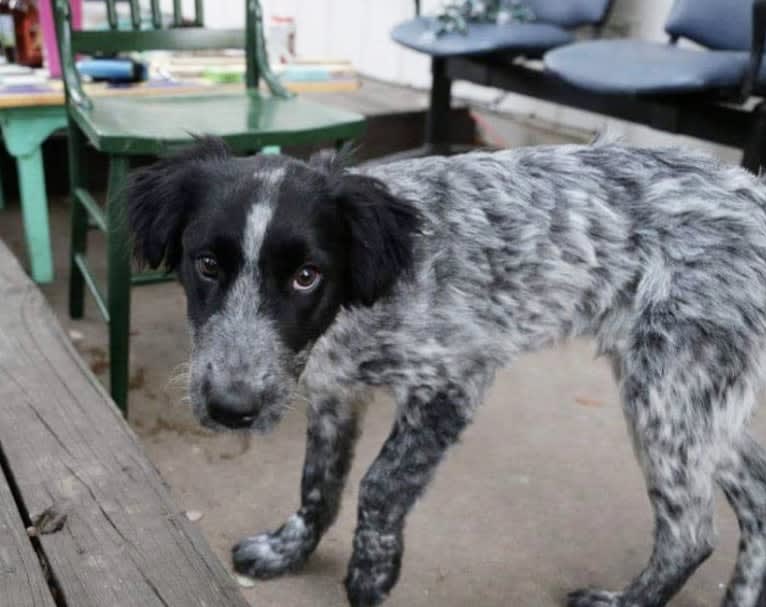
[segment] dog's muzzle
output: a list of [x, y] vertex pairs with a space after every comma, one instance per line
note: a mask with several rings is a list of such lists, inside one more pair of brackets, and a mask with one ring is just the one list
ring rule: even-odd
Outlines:
[[208, 384], [203, 389], [208, 417], [214, 422], [233, 429], [251, 427], [256, 420], [263, 406], [263, 399], [252, 394], [242, 382], [236, 382], [224, 390], [213, 388]]

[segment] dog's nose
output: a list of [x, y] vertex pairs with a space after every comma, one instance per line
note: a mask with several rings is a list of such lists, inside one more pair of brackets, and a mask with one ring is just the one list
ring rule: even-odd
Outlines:
[[226, 392], [212, 390], [208, 398], [207, 407], [209, 417], [214, 421], [230, 428], [240, 428], [252, 426], [260, 407], [251, 399], [247, 398], [248, 392], [234, 387]]

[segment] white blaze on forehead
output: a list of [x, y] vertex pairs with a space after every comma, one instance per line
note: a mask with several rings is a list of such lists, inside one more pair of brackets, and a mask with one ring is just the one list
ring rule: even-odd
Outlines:
[[285, 174], [285, 167], [274, 167], [276, 168], [265, 170], [258, 170], [254, 172], [253, 176], [259, 186], [263, 188], [265, 191], [272, 190], [277, 192]]
[[261, 246], [263, 242], [266, 230], [273, 214], [273, 209], [267, 202], [259, 202], [254, 204], [247, 217], [244, 238], [244, 251], [245, 264], [256, 265]]
[[285, 172], [284, 167], [266, 171], [259, 171], [254, 174], [254, 187], [258, 192], [258, 196], [247, 217], [244, 238], [244, 256], [247, 264], [256, 264], [267, 227], [273, 215], [274, 207]]

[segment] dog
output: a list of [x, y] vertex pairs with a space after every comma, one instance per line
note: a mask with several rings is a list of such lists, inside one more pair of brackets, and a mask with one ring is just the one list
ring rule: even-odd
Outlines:
[[136, 255], [145, 265], [176, 271], [186, 292], [192, 346], [189, 389], [196, 415], [209, 428], [266, 431], [275, 426], [298, 389], [308, 396], [308, 434], [299, 510], [275, 531], [245, 538], [232, 549], [236, 571], [263, 579], [300, 569], [336, 518], [358, 431], [360, 406], [373, 388], [387, 388], [398, 404], [393, 428], [360, 485], [357, 524], [345, 585], [352, 607], [380, 605], [396, 584], [402, 564], [405, 517], [425, 489], [445, 453], [471, 421], [495, 373], [520, 353], [545, 347], [571, 336], [590, 335], [612, 364], [638, 460], [644, 472], [655, 519], [654, 549], [646, 567], [622, 592], [582, 589], [567, 596], [569, 607], [663, 607], [714, 549], [714, 488], [720, 486], [737, 515], [742, 533], [736, 567], [722, 603], [726, 607], [764, 607], [766, 600], [766, 454], [747, 431], [763, 376], [766, 345], [766, 187], [757, 177], [699, 154], [672, 149], [628, 148], [615, 143], [543, 147], [420, 159], [350, 170], [340, 154], [319, 154], [307, 162], [278, 155], [233, 156], [222, 141], [207, 137], [185, 151], [134, 172], [125, 193]]

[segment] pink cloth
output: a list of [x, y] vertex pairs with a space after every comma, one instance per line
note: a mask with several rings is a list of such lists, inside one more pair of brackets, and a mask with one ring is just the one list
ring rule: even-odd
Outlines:
[[[52, 3], [57, 0], [39, 0], [38, 7], [45, 55], [47, 66], [51, 76], [57, 78], [61, 76], [61, 66], [57, 43], [56, 31], [52, 7]], [[82, 19], [82, 0], [69, 0], [72, 11], [73, 27], [78, 30], [81, 27]]]

